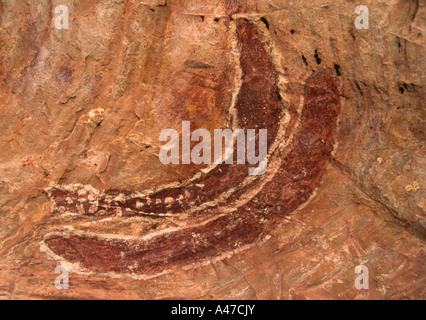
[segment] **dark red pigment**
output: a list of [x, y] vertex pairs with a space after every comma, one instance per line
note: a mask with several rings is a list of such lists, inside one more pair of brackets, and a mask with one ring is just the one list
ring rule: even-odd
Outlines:
[[[117, 201], [110, 202], [106, 200], [115, 194], [126, 193], [122, 191], [103, 193], [97, 200], [97, 210], [90, 210], [95, 203], [75, 192], [58, 188], [51, 188], [50, 193], [57, 206], [63, 206], [68, 212], [79, 213], [78, 207], [82, 208], [83, 214], [92, 215], [112, 216], [117, 215], [117, 208], [123, 208], [121, 216], [130, 216], [169, 212], [178, 213], [183, 212], [201, 204], [215, 199], [233, 186], [238, 186], [248, 175], [248, 165], [238, 165], [235, 158], [233, 165], [222, 164], [192, 183], [175, 188], [170, 188], [150, 195], [149, 200], [145, 197], [135, 197], [121, 202]], [[252, 24], [245, 20], [241, 19], [236, 22], [241, 53], [240, 61], [243, 77], [243, 82], [239, 92], [235, 106], [238, 116], [238, 124], [240, 129], [268, 129], [268, 147], [275, 140], [278, 130], [278, 126], [283, 114], [283, 107], [277, 95], [276, 78], [271, 59]], [[176, 199], [183, 196], [182, 202], [175, 201], [169, 205], [165, 204], [163, 200], [169, 197]], [[137, 202], [143, 203], [143, 212], [135, 206]], [[160, 199], [162, 203], [156, 203], [155, 199]], [[233, 154], [236, 159], [236, 146]], [[205, 185], [202, 189], [198, 185]], [[67, 201], [68, 197], [73, 201]]]
[[[116, 239], [112, 240], [93, 236], [70, 235], [72, 236], [51, 235], [45, 242], [53, 252], [71, 262], [77, 262], [90, 271], [144, 274], [152, 274], [176, 267], [192, 264], [261, 240], [276, 224], [282, 216], [291, 213], [308, 199], [317, 185], [326, 167], [334, 142], [334, 131], [339, 109], [338, 88], [334, 77], [325, 72], [318, 72], [311, 76], [305, 83], [305, 100], [301, 115], [300, 124], [287, 147], [276, 151], [272, 156], [282, 159], [281, 166], [275, 175], [252, 200], [243, 206], [202, 226], [193, 226], [166, 234], [156, 236], [144, 241], [140, 240], [133, 241]], [[244, 19], [238, 19], [237, 29], [241, 52], [241, 64], [243, 71], [243, 83], [237, 103], [239, 121], [247, 128], [267, 128], [269, 137], [272, 141], [276, 135], [282, 107], [277, 96], [277, 87], [274, 69], [270, 57], [265, 50], [253, 25]], [[207, 186], [201, 191], [192, 184], [162, 191], [151, 198], [175, 197], [187, 190], [191, 194], [190, 199], [200, 198], [197, 204], [213, 199], [231, 187], [239, 184], [247, 176], [247, 166], [225, 165], [196, 181]], [[66, 206], [66, 197], [71, 197], [73, 201], [79, 202], [78, 195], [60, 189], [52, 190], [52, 196], [57, 203]], [[134, 199], [115, 203], [114, 206], [131, 209], [131, 214], [143, 214], [136, 209], [135, 202], [142, 199]], [[186, 208], [178, 206], [166, 209], [163, 203], [148, 207], [154, 212], [177, 212]], [[201, 211], [196, 215], [218, 216], [219, 208], [225, 204], [220, 202], [218, 206]], [[116, 214], [114, 207], [108, 212], [107, 204], [100, 202], [99, 211], [102, 206], [109, 214]], [[244, 193], [245, 188], [241, 188], [235, 195]], [[266, 110], [260, 110], [259, 105], [267, 106]], [[72, 210], [72, 205], [66, 208]]]

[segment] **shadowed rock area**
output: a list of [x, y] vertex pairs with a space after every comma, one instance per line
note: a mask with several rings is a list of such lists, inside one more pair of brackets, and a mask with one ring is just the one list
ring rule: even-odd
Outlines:
[[[24, 1], [0, 1], [0, 299], [43, 299], [62, 298], [101, 299], [425, 299], [425, 166], [425, 29], [426, 7], [422, 1], [379, 1], [369, 4], [369, 29], [356, 29], [356, 4], [351, 1], [211, 0], [87, 1]], [[268, 129], [268, 166], [265, 175], [251, 176], [247, 172], [253, 165], [237, 163], [235, 146], [233, 164], [212, 165], [178, 164], [163, 165], [159, 159], [161, 130], [171, 128], [182, 134], [182, 120], [191, 122], [191, 130], [207, 129], [213, 137], [214, 129]], [[369, 289], [357, 290], [355, 268], [361, 264], [369, 268]], [[69, 290], [58, 290], [54, 284], [59, 264], [70, 271]], [[55, 8], [61, 4], [69, 8], [69, 29], [57, 29]]]

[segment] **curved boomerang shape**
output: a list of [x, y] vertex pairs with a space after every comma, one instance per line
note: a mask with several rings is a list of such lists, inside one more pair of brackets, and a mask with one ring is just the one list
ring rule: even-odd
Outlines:
[[[317, 72], [306, 81], [304, 102], [299, 122], [286, 144], [280, 136], [281, 124], [285, 112], [278, 91], [276, 72], [270, 56], [264, 46], [255, 27], [249, 20], [235, 19], [242, 75], [242, 81], [235, 105], [238, 123], [241, 128], [268, 128], [269, 168], [264, 177], [247, 177], [248, 165], [219, 165], [196, 179], [189, 180], [176, 187], [166, 188], [148, 195], [126, 194], [112, 191], [101, 193], [84, 188], [71, 188], [64, 186], [54, 186], [48, 192], [55, 210], [91, 216], [145, 216], [158, 217], [184, 214], [189, 226], [183, 228], [167, 229], [138, 239], [108, 238], [100, 235], [75, 232], [50, 233], [45, 236], [44, 243], [53, 254], [71, 263], [76, 263], [84, 269], [93, 272], [141, 275], [154, 275], [178, 267], [186, 266], [252, 245], [263, 238], [283, 216], [289, 214], [309, 199], [321, 178], [334, 145], [334, 132], [340, 107], [338, 89], [335, 78], [326, 72]], [[266, 105], [266, 109], [257, 108]]]

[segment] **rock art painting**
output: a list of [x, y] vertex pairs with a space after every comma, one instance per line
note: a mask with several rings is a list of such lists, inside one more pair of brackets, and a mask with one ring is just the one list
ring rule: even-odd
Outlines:
[[[424, 44], [426, 7], [421, 1], [378, 1], [360, 7], [350, 1], [289, 1], [249, 0], [91, 1], [0, 1], [0, 299], [425, 299], [425, 179], [425, 109]], [[251, 150], [261, 158], [261, 129], [268, 133], [265, 140], [265, 171], [254, 175], [248, 149], [241, 162], [239, 144], [233, 143], [231, 162], [186, 163], [184, 146], [177, 151], [180, 161], [164, 164], [161, 152], [167, 142], [159, 138], [165, 129], [174, 130], [183, 142], [184, 122], [190, 123], [192, 132], [204, 132], [213, 137], [216, 130], [254, 130], [259, 149]], [[207, 141], [205, 137], [188, 141], [190, 148]], [[57, 282], [65, 279], [58, 271], [66, 271], [66, 288]]]
[[[287, 140], [278, 135], [282, 118], [286, 108], [280, 100], [274, 66], [266, 48], [262, 43], [254, 25], [245, 19], [236, 19], [236, 28], [242, 74], [235, 107], [237, 116], [234, 120], [251, 128], [256, 127], [267, 128], [274, 150], [268, 150], [276, 168], [266, 179], [257, 179], [248, 182], [247, 169], [236, 164], [227, 168], [226, 164], [220, 165], [198, 178], [187, 181], [174, 187], [151, 193], [147, 196], [138, 196], [131, 192], [96, 192], [82, 186], [55, 186], [48, 190], [53, 209], [65, 213], [79, 214], [91, 216], [110, 216], [127, 217], [145, 215], [155, 218], [167, 217], [184, 219], [186, 226], [151, 234], [141, 239], [110, 239], [92, 234], [54, 233], [46, 237], [45, 242], [53, 253], [92, 271], [101, 272], [133, 273], [147, 275], [157, 273], [176, 266], [190, 265], [208, 258], [228, 253], [261, 240], [283, 215], [287, 215], [308, 200], [320, 180], [334, 146], [334, 134], [339, 108], [338, 86], [334, 77], [325, 72], [317, 72], [306, 81], [304, 103], [297, 127]], [[248, 200], [241, 200], [248, 192], [254, 195]], [[255, 110], [260, 106], [268, 106], [264, 109]]]

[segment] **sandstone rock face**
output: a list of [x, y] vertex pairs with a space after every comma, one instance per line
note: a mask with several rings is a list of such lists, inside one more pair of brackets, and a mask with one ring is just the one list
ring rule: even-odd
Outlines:
[[[356, 29], [354, 1], [214, 0], [155, 0], [143, 1], [75, 0], [24, 1], [0, 0], [0, 299], [100, 298], [105, 299], [425, 299], [425, 154], [425, 2], [412, 0], [366, 1], [369, 12], [369, 29]], [[265, 175], [249, 176], [250, 164], [179, 164], [163, 165], [159, 158], [161, 132], [168, 127], [182, 133], [182, 120], [191, 122], [191, 131], [204, 128], [213, 135], [215, 129], [268, 129], [268, 166]], [[69, 290], [58, 290], [54, 285], [59, 264], [69, 271]], [[369, 288], [357, 290], [355, 267], [362, 265], [368, 268]], [[58, 5], [65, 5], [69, 11], [69, 29], [57, 27]]]

